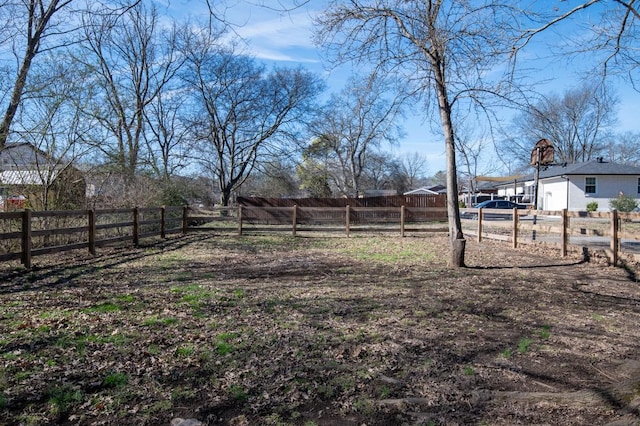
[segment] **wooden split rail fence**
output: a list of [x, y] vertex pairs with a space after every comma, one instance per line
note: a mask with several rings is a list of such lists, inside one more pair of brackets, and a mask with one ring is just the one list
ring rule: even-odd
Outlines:
[[640, 256], [640, 213], [626, 213], [615, 211], [608, 212], [562, 211], [542, 211], [515, 209], [508, 211], [497, 209], [462, 209], [462, 217], [471, 218], [463, 221], [466, 235], [474, 235], [480, 243], [484, 238], [510, 241], [515, 249], [521, 244], [540, 242], [560, 247], [561, 256], [566, 256], [569, 247], [602, 249], [608, 256], [612, 264], [617, 264], [621, 253], [628, 253], [636, 257]]
[[[375, 231], [398, 231], [402, 236], [410, 230], [418, 232], [431, 231], [446, 231], [446, 228], [419, 228], [409, 229], [404, 226], [408, 220], [423, 219], [433, 221], [444, 217], [446, 210], [442, 208], [368, 207], [323, 208], [317, 207], [220, 207], [205, 211], [191, 209], [187, 207], [169, 207], [60, 211], [34, 211], [0, 212], [0, 261], [19, 260], [27, 268], [32, 267], [32, 257], [79, 249], [87, 249], [93, 255], [97, 254], [95, 248], [129, 240], [137, 246], [142, 238], [154, 236], [164, 238], [169, 234], [197, 231], [211, 232], [215, 231], [236, 232], [239, 236], [246, 232], [287, 231], [295, 235], [301, 231], [345, 232], [347, 236], [358, 230]], [[339, 222], [342, 226], [336, 227]]]
[[[137, 246], [142, 238], [154, 236], [164, 238], [169, 234], [195, 231], [236, 233], [289, 232], [294, 236], [302, 232], [340, 232], [349, 237], [353, 232], [392, 232], [404, 237], [407, 232], [446, 232], [446, 209], [442, 207], [301, 207], [296, 205], [289, 207], [259, 207], [253, 206], [223, 207], [206, 210], [195, 210], [185, 207], [169, 207], [60, 211], [39, 211], [0, 212], [0, 261], [20, 260], [25, 267], [30, 268], [34, 256], [85, 248], [93, 255], [98, 247], [128, 240]], [[462, 209], [462, 218], [475, 216], [476, 220], [463, 219], [463, 229], [467, 236], [476, 236], [479, 242], [485, 239], [511, 240], [514, 247], [522, 243], [541, 242], [559, 246], [564, 257], [569, 246], [605, 248], [615, 265], [622, 250], [637, 250], [640, 256], [640, 213], [599, 212], [591, 213], [562, 211], [558, 212], [523, 210]]]

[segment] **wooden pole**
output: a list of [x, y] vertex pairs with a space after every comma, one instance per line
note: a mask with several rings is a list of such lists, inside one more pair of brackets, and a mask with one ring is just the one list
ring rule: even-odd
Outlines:
[[239, 206], [238, 207], [238, 236], [242, 236], [243, 232], [243, 224], [242, 220], [243, 212], [243, 206], [241, 205]]
[[479, 209], [478, 210], [478, 214], [477, 218], [478, 222], [477, 233], [477, 240], [478, 242], [482, 242], [482, 231], [483, 213], [483, 209], [481, 208]]
[[166, 207], [162, 206], [160, 211], [161, 215], [160, 222], [160, 235], [162, 239], [166, 239]]
[[568, 210], [563, 208], [561, 217], [562, 221], [561, 250], [561, 257], [567, 257], [568, 235], [569, 219], [568, 214]]
[[401, 231], [401, 237], [405, 237], [405, 207], [403, 204], [400, 209], [400, 213]]
[[518, 210], [517, 208], [513, 208], [513, 216], [512, 220], [513, 226], [512, 238], [513, 242], [513, 247], [514, 249], [518, 247], [518, 233], [519, 221]]
[[134, 207], [133, 212], [133, 243], [136, 248], [139, 244], [139, 235], [140, 231], [139, 226], [140, 228], [139, 219], [139, 211], [138, 207]]
[[297, 205], [294, 204], [292, 208], [292, 234], [295, 238], [296, 235], [297, 227]]
[[88, 242], [89, 246], [88, 249], [90, 254], [94, 256], [96, 255], [96, 229], [95, 210], [91, 209], [87, 211], [88, 219]]
[[188, 231], [188, 206], [184, 206], [183, 208], [182, 221], [182, 231], [183, 235], [186, 235]]
[[350, 235], [350, 206], [348, 205], [346, 206], [345, 215], [345, 226], [346, 236], [349, 237]]
[[32, 213], [30, 209], [25, 209], [22, 216], [22, 263], [26, 268], [30, 269], [32, 265], [32, 236], [31, 221]]
[[614, 209], [611, 213], [611, 239], [610, 246], [612, 253], [612, 258], [611, 260], [613, 265], [616, 266], [618, 262], [618, 240], [619, 220], [618, 211]]

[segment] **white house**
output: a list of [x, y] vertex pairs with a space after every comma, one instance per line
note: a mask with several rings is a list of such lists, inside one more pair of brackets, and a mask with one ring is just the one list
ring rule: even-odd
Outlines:
[[[640, 167], [631, 166], [607, 162], [600, 158], [589, 162], [548, 166], [541, 169], [539, 175], [537, 208], [541, 210], [559, 210], [566, 209], [574, 211], [583, 211], [587, 209], [587, 204], [595, 201], [598, 205], [598, 211], [610, 211], [609, 201], [617, 197], [622, 193], [633, 198], [640, 199]], [[533, 204], [535, 188], [534, 181], [534, 175], [528, 175], [510, 182], [497, 185], [498, 195], [510, 198], [516, 198], [520, 201]]]

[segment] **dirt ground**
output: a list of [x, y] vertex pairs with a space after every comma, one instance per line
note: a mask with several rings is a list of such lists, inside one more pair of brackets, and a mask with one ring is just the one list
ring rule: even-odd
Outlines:
[[452, 270], [446, 266], [447, 236], [435, 234], [404, 238], [381, 236], [296, 238], [275, 236], [234, 237], [191, 235], [141, 247], [103, 250], [93, 259], [82, 252], [35, 259], [36, 268], [28, 272], [13, 264], [0, 265], [0, 424], [168, 424], [175, 418], [194, 418], [206, 424], [261, 425], [640, 425], [640, 287], [633, 268], [613, 268], [595, 253], [587, 263], [580, 252], [562, 259], [557, 251], [536, 245], [513, 250], [508, 243], [467, 241], [466, 268]]

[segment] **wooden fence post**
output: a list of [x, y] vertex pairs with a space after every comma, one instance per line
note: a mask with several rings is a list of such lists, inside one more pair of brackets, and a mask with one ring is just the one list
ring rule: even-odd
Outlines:
[[89, 245], [88, 249], [90, 254], [94, 256], [96, 255], [96, 227], [95, 210], [91, 209], [87, 211], [88, 221], [88, 245]]
[[345, 228], [346, 236], [349, 237], [350, 235], [350, 206], [348, 205], [346, 206], [345, 215], [346, 213], [345, 222]]
[[241, 205], [239, 206], [238, 207], [238, 235], [241, 236], [242, 236], [243, 230], [243, 224], [242, 220], [243, 212], [243, 206]]
[[138, 207], [134, 207], [133, 212], [133, 243], [136, 248], [139, 244], [139, 226], [140, 228], [139, 219], [139, 212]]
[[514, 249], [518, 247], [518, 233], [519, 221], [518, 210], [517, 208], [513, 208], [513, 239], [513, 247]]
[[292, 208], [292, 236], [296, 237], [297, 225], [297, 206], [295, 203]]
[[162, 239], [166, 239], [166, 207], [162, 205], [160, 212], [161, 216], [160, 221], [160, 235]]
[[405, 207], [403, 204], [400, 209], [400, 217], [401, 237], [404, 237], [405, 235]]
[[31, 268], [32, 264], [32, 235], [31, 220], [32, 214], [31, 210], [27, 208], [24, 211], [22, 215], [22, 263], [27, 269]]
[[188, 206], [185, 205], [183, 208], [182, 221], [182, 231], [183, 235], [186, 235], [188, 231]]
[[569, 219], [568, 214], [568, 210], [563, 208], [561, 219], [562, 224], [561, 225], [562, 229], [561, 240], [561, 257], [567, 257], [568, 235]]
[[612, 262], [615, 267], [618, 262], [618, 239], [619, 221], [618, 210], [612, 210], [610, 214], [611, 216], [611, 239], [610, 246], [612, 253]]
[[478, 242], [482, 242], [482, 227], [483, 215], [483, 211], [481, 207], [478, 211], [477, 220], [478, 220], [477, 235], [477, 240]]

